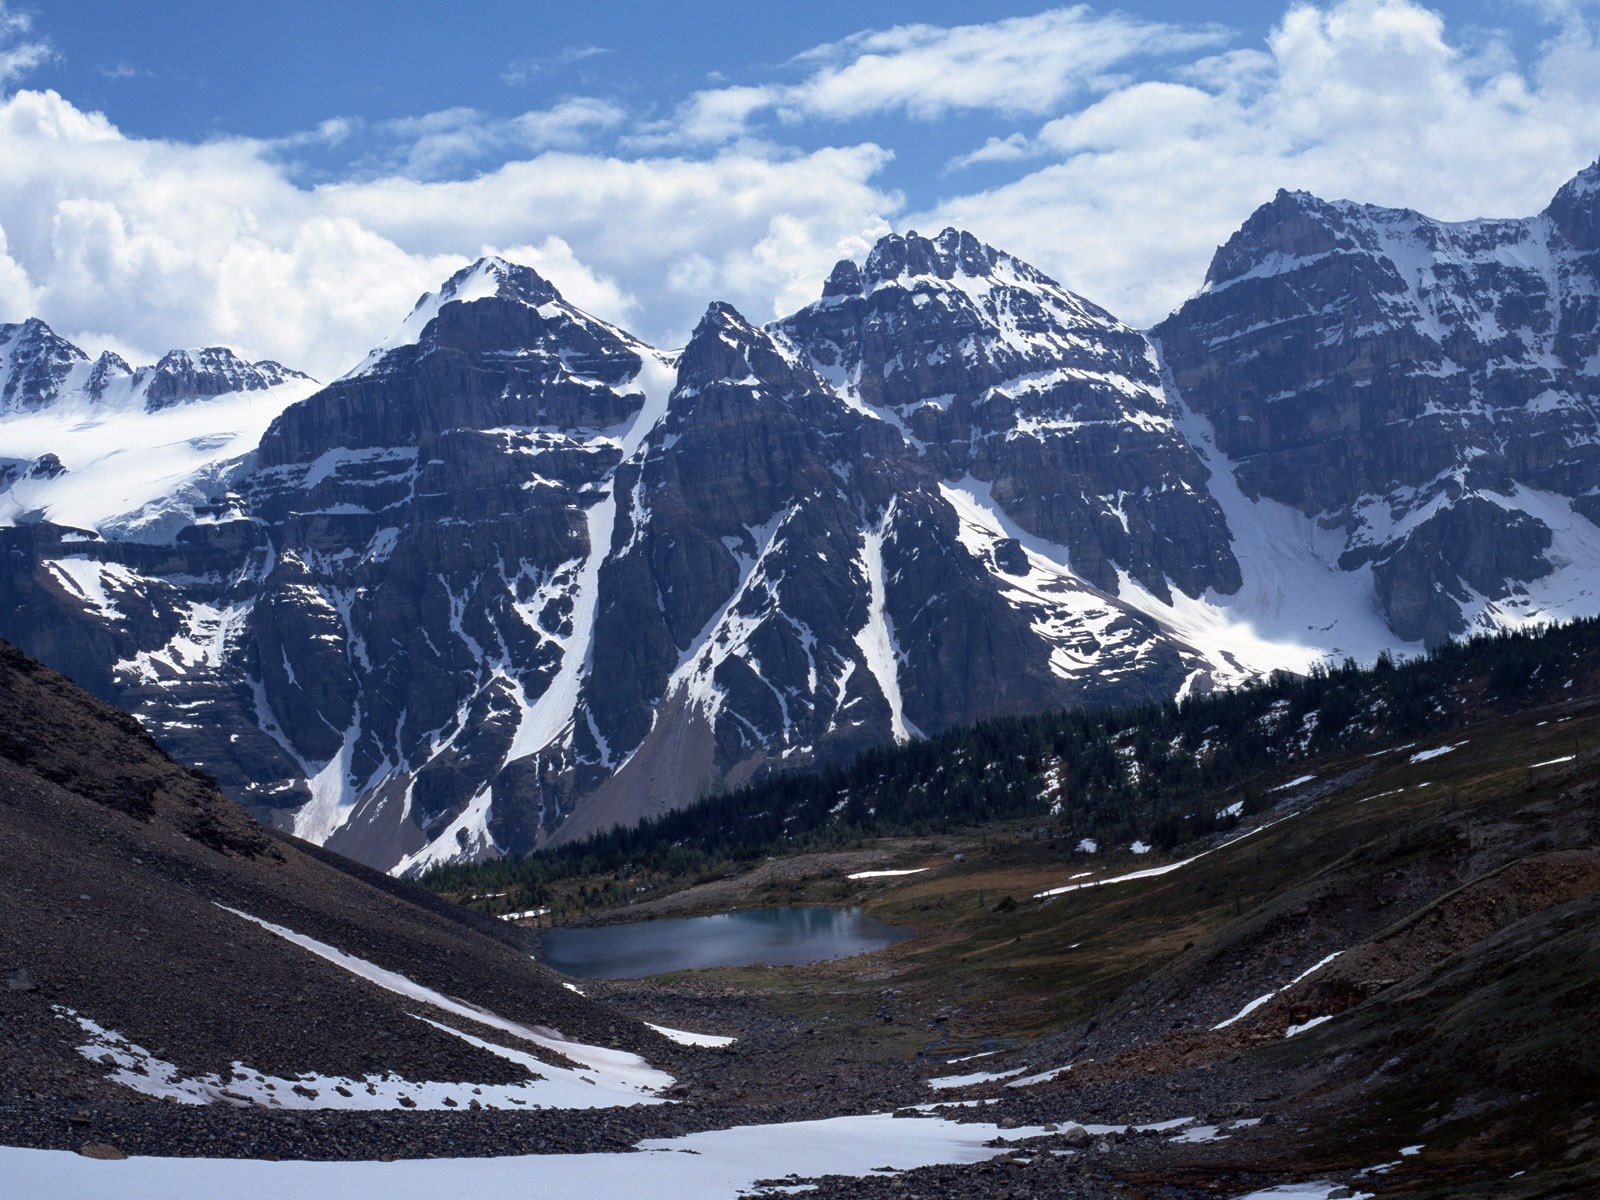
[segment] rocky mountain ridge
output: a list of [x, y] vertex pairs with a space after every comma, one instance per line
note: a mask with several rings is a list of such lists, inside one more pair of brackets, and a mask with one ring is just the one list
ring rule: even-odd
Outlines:
[[0, 414], [36, 412], [59, 405], [76, 404], [123, 408], [138, 405], [150, 412], [189, 401], [240, 392], [269, 390], [292, 380], [311, 380], [308, 376], [269, 359], [250, 363], [225, 346], [170, 350], [154, 364], [134, 369], [117, 353], [104, 351], [94, 360], [35, 317], [17, 324], [0, 324]]
[[[162, 742], [273, 822], [387, 869], [493, 856], [666, 809], [773, 769], [841, 761], [867, 745], [1037, 708], [1160, 699], [1324, 660], [1414, 648], [1461, 631], [1593, 611], [1600, 533], [1593, 524], [1595, 351], [1597, 165], [1573, 180], [1537, 219], [1459, 224], [1284, 192], [1219, 251], [1204, 289], [1147, 337], [1013, 258], [960, 231], [885, 237], [863, 262], [836, 266], [816, 303], [763, 328], [714, 303], [683, 350], [667, 355], [575, 308], [531, 269], [488, 258], [454, 275], [349, 375], [276, 410], [258, 438], [184, 495], [84, 521], [17, 505], [0, 533], [0, 631], [135, 712]], [[61, 354], [38, 327], [29, 378], [52, 378]], [[51, 407], [28, 400], [0, 423], [0, 439]]]
[[1419, 214], [1284, 192], [1253, 215], [1213, 260], [1203, 291], [1153, 330], [1183, 401], [1209, 421], [1245, 492], [1289, 505], [1339, 540], [1340, 568], [1371, 571], [1375, 596], [1390, 627], [1403, 639], [1433, 642], [1536, 604], [1536, 583], [1592, 551], [1592, 521], [1600, 512], [1600, 241], [1595, 232], [1599, 163], [1564, 186], [1543, 213], [1530, 219], [1444, 223]]

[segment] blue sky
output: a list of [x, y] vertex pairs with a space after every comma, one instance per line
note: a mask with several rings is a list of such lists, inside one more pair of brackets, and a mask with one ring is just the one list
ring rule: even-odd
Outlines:
[[1600, 7], [1591, 0], [1466, 0], [1443, 10], [1409, 0], [1252, 3], [1080, 5], [932, 2], [678, 5], [520, 2], [260, 5], [0, 1], [0, 321], [38, 314], [83, 344], [145, 358], [171, 346], [220, 341], [332, 376], [354, 362], [450, 270], [486, 250], [529, 261], [577, 301], [663, 345], [679, 342], [710, 299], [728, 299], [759, 321], [811, 299], [834, 259], [859, 255], [883, 232], [956, 223], [1033, 262], [1136, 325], [1150, 324], [1199, 286], [1212, 249], [1279, 186], [1422, 210], [1447, 219], [1535, 213], [1564, 179], [1600, 155]]

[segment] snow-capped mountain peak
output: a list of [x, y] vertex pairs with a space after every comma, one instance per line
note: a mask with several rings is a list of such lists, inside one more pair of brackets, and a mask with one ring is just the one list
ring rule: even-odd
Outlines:
[[[648, 814], [773, 768], [833, 762], [871, 744], [1037, 707], [1163, 699], [1317, 661], [1415, 648], [1467, 629], [1592, 611], [1600, 586], [1600, 278], [1583, 240], [1600, 188], [1592, 167], [1536, 218], [1464, 222], [1281, 191], [1219, 251], [1206, 287], [1148, 337], [1019, 260], [959, 230], [893, 236], [831, 272], [818, 301], [763, 328], [713, 303], [675, 363], [568, 303], [534, 271], [489, 257], [444, 280], [361, 370], [285, 408], [241, 463], [138, 505], [135, 521], [91, 521], [101, 540], [64, 529], [67, 488], [98, 496], [119, 473], [44, 443], [6, 464], [15, 530], [0, 529], [0, 633], [14, 634], [138, 709], [154, 733], [282, 825], [389, 868], [506, 853]], [[100, 371], [103, 415], [134, 391], [125, 363], [64, 355], [67, 386]], [[137, 414], [187, 425], [217, 401]], [[193, 353], [163, 361], [175, 379], [206, 365]], [[7, 418], [7, 449], [27, 422], [51, 412]]]
[[249, 454], [276, 413], [318, 386], [312, 378], [271, 361], [252, 363], [224, 347], [171, 351], [155, 364], [133, 369], [117, 354], [104, 352], [95, 361], [37, 320], [0, 328], [0, 369], [8, 399], [0, 408], [0, 527], [43, 521], [111, 534], [133, 541], [159, 541], [192, 522], [199, 511], [226, 492], [226, 464]]
[[537, 311], [552, 303], [570, 309], [555, 286], [531, 268], [494, 256], [486, 256], [450, 276], [437, 291], [423, 294], [398, 329], [370, 352], [345, 378], [391, 369], [395, 364], [390, 358], [398, 351], [428, 343], [442, 312], [454, 306], [470, 305], [485, 301], [497, 301]]
[[1600, 251], [1600, 160], [1597, 160], [1558, 190], [1544, 214], [1559, 232], [1566, 245], [1576, 251], [1592, 255]]
[[80, 349], [58, 335], [40, 319], [30, 318], [22, 323], [0, 325], [0, 414], [35, 411], [53, 403], [77, 369], [87, 364], [87, 357]]

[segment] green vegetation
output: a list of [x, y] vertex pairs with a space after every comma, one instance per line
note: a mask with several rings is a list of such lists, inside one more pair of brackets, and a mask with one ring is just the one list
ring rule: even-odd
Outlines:
[[1351, 661], [1302, 676], [1279, 673], [1239, 689], [1120, 709], [1084, 709], [983, 722], [905, 745], [876, 747], [848, 765], [808, 774], [778, 773], [738, 790], [708, 796], [682, 810], [509, 862], [435, 869], [421, 881], [433, 890], [460, 895], [516, 889], [528, 904], [546, 904], [555, 881], [586, 879], [581, 907], [619, 903], [666, 880], [710, 879], [751, 860], [894, 835], [919, 836], [1017, 819], [1038, 819], [1054, 838], [1124, 844], [1140, 839], [1166, 849], [1232, 824], [1265, 800], [1251, 785], [1264, 771], [1329, 755], [1387, 746], [1587, 692], [1600, 671], [1600, 619], [1583, 619], [1563, 626], [1481, 635], [1397, 664], [1386, 655], [1366, 669]]

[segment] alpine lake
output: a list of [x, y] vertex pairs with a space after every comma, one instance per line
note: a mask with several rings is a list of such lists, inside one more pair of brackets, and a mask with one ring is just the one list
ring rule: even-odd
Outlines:
[[553, 969], [576, 978], [599, 979], [637, 978], [685, 970], [758, 964], [800, 965], [842, 958], [875, 950], [911, 938], [913, 931], [874, 920], [858, 908], [803, 906], [744, 909], [712, 915], [580, 928], [555, 928], [542, 935], [540, 960]]

